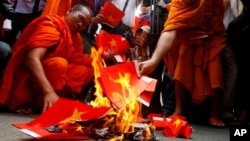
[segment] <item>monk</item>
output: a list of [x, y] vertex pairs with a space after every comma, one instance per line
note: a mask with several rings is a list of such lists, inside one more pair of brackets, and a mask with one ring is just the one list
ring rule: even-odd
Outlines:
[[81, 5], [75, 5], [68, 11], [64, 17], [61, 17], [57, 15], [41, 16], [30, 23], [21, 35], [17, 42], [13, 47], [12, 55], [4, 73], [4, 76], [1, 82], [0, 93], [0, 105], [5, 105], [11, 110], [16, 110], [22, 108], [30, 108], [39, 112], [44, 111], [51, 107], [54, 102], [61, 96], [66, 97], [71, 97], [81, 92], [82, 88], [90, 82], [93, 76], [93, 69], [91, 65], [92, 58], [88, 55], [83, 53], [82, 39], [79, 32], [87, 28], [92, 18], [92, 12], [88, 7]]
[[164, 28], [159, 39], [155, 50], [150, 59], [146, 61], [139, 63], [140, 75], [146, 75], [152, 72], [163, 58], [168, 68], [168, 73], [173, 76], [176, 96], [176, 104], [175, 111], [172, 115], [183, 115], [183, 108], [182, 106], [185, 92], [191, 93], [193, 103], [198, 104], [202, 103], [207, 97], [212, 97], [211, 111], [209, 119], [209, 123], [213, 126], [220, 127], [224, 127], [225, 125], [217, 115], [219, 96], [223, 94], [222, 65], [221, 67], [221, 52], [225, 45], [225, 29], [223, 23], [223, 18], [224, 10], [223, 0], [174, 0], [168, 5], [169, 16], [164, 24]]

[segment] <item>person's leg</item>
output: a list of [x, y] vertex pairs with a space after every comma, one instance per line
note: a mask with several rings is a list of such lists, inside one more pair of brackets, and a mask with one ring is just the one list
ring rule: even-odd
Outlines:
[[173, 114], [170, 116], [181, 115], [183, 114], [183, 103], [184, 99], [183, 99], [185, 95], [186, 91], [185, 87], [181, 84], [182, 83], [178, 81], [174, 81], [175, 97], [175, 105], [176, 103], [175, 108], [175, 110]]
[[214, 91], [214, 95], [212, 97], [211, 109], [210, 113], [209, 122], [211, 126], [218, 127], [224, 127], [225, 125], [226, 124], [222, 121], [218, 115], [219, 115], [218, 110], [219, 110], [218, 106], [221, 100], [221, 98], [219, 98], [223, 95], [223, 91], [221, 89], [217, 88], [215, 88]]
[[229, 122], [233, 120], [235, 120], [235, 118], [233, 114], [234, 104], [234, 99], [236, 91], [237, 82], [238, 76], [238, 70], [235, 55], [231, 46], [229, 45], [227, 45], [224, 49], [222, 53], [223, 72], [224, 76], [225, 92], [225, 96], [223, 100], [222, 107], [222, 112], [221, 114], [223, 119], [224, 119]]
[[223, 74], [222, 67], [221, 56], [218, 55], [217, 57], [210, 61], [208, 65], [208, 69], [210, 84], [212, 95], [212, 100], [210, 112], [209, 121], [210, 125], [214, 127], [225, 127], [225, 123], [220, 119], [219, 112], [221, 110], [221, 106], [223, 106], [218, 104], [221, 103], [225, 93], [223, 88], [224, 88]]

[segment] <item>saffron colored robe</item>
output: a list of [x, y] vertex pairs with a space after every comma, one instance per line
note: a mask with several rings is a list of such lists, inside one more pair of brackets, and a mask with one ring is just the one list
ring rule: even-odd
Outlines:
[[[8, 64], [5, 70], [3, 80], [1, 81], [0, 94], [0, 105], [6, 105], [13, 110], [19, 106], [34, 104], [34, 101], [39, 101], [38, 97], [42, 97], [43, 96], [40, 92], [35, 81], [30, 74], [28, 69], [25, 65], [25, 58], [27, 53], [31, 50], [35, 48], [47, 48], [47, 52], [41, 61], [46, 75], [53, 88], [55, 89], [58, 95], [63, 94], [66, 86], [70, 88], [71, 92], [75, 92], [79, 93], [86, 84], [92, 79], [93, 75], [93, 69], [91, 65], [92, 59], [89, 55], [83, 54], [83, 50], [82, 39], [79, 33], [72, 36], [65, 19], [56, 15], [50, 16], [42, 16], [34, 20], [29, 24], [21, 35], [19, 39], [13, 47], [12, 55]], [[41, 102], [44, 99], [40, 99]]]
[[48, 1], [45, 6], [43, 10], [42, 15], [49, 15], [56, 14], [60, 16], [64, 16], [71, 7], [72, 5], [72, 0], [48, 0]]
[[188, 0], [173, 0], [168, 7], [169, 12], [169, 16], [164, 25], [164, 28], [162, 32], [173, 30], [178, 30], [177, 37], [172, 47], [165, 57], [164, 59], [166, 64], [168, 68], [168, 73], [174, 76], [174, 80], [179, 81], [183, 84], [192, 95], [193, 103], [199, 103], [207, 97], [213, 95], [212, 88], [223, 88], [222, 71], [221, 62], [220, 60], [221, 52], [225, 45], [225, 29], [223, 23], [223, 18], [224, 10], [223, 0], [196, 0], [192, 3], [188, 3]]

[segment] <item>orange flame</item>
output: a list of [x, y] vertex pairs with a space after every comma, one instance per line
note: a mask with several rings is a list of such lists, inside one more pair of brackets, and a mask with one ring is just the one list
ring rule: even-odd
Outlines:
[[107, 66], [105, 65], [104, 61], [101, 56], [102, 52], [102, 48], [101, 48], [98, 50], [96, 50], [93, 46], [91, 49], [91, 55], [93, 59], [92, 64], [92, 65], [94, 69], [94, 78], [95, 86], [96, 90], [94, 94], [96, 96], [95, 100], [90, 103], [93, 107], [109, 107], [111, 106], [110, 102], [107, 97], [103, 97], [103, 91], [100, 84], [97, 79], [98, 79], [99, 76], [100, 78], [100, 69]]
[[[118, 79], [114, 79], [110, 78], [112, 81], [116, 83], [121, 85], [122, 90], [122, 94], [121, 94], [117, 92], [112, 93], [113, 96], [118, 98], [122, 98], [123, 99], [125, 103], [125, 107], [121, 109], [116, 109], [112, 111], [113, 112], [108, 114], [111, 114], [116, 115], [116, 118], [112, 118], [108, 120], [107, 120], [106, 124], [108, 124], [115, 120], [116, 125], [119, 131], [120, 132], [124, 133], [133, 132], [134, 128], [130, 126], [137, 121], [137, 117], [139, 114], [141, 108], [141, 104], [137, 101], [137, 97], [139, 94], [139, 89], [138, 89], [134, 87], [130, 84], [130, 74], [128, 73], [123, 74], [119, 73], [119, 77]], [[91, 50], [92, 59], [93, 57], [92, 65], [94, 68], [94, 73], [95, 79], [94, 79], [96, 91], [95, 92], [96, 99], [93, 101], [91, 101], [91, 105], [94, 107], [103, 107], [101, 106], [112, 107], [108, 98], [103, 96], [103, 91], [100, 84], [97, 79], [100, 75], [100, 69], [106, 66], [101, 56], [102, 51], [101, 48], [97, 51], [93, 47]], [[117, 139], [118, 138], [114, 139], [109, 139], [116, 141]]]

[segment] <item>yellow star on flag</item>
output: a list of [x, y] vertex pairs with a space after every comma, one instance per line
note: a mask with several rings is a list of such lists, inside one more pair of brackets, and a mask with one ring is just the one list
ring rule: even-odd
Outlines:
[[82, 128], [84, 128], [80, 125], [79, 125], [76, 130], [77, 131], [81, 132], [82, 134], [83, 132]]
[[72, 114], [70, 118], [69, 116], [70, 119], [81, 120], [82, 120], [81, 115], [87, 112], [79, 112], [77, 108], [75, 108], [73, 114]]
[[122, 88], [122, 92], [125, 92], [125, 90], [131, 87], [130, 82], [130, 74], [129, 73], [125, 73], [123, 76], [119, 71], [118, 76], [119, 74], [119, 79], [115, 80], [114, 81], [113, 79], [114, 83], [120, 84]]
[[113, 23], [114, 19], [112, 16], [112, 15], [108, 16], [107, 17], [108, 22]]
[[60, 123], [64, 124], [74, 122], [80, 120], [82, 120], [81, 115], [87, 112], [79, 112], [77, 108], [75, 108], [74, 111], [71, 116], [67, 118], [60, 122]]
[[176, 119], [174, 123], [172, 124], [175, 125], [177, 127], [180, 125], [181, 121], [180, 119]]
[[115, 47], [117, 42], [116, 41], [113, 37], [112, 40], [109, 42], [111, 47]]

